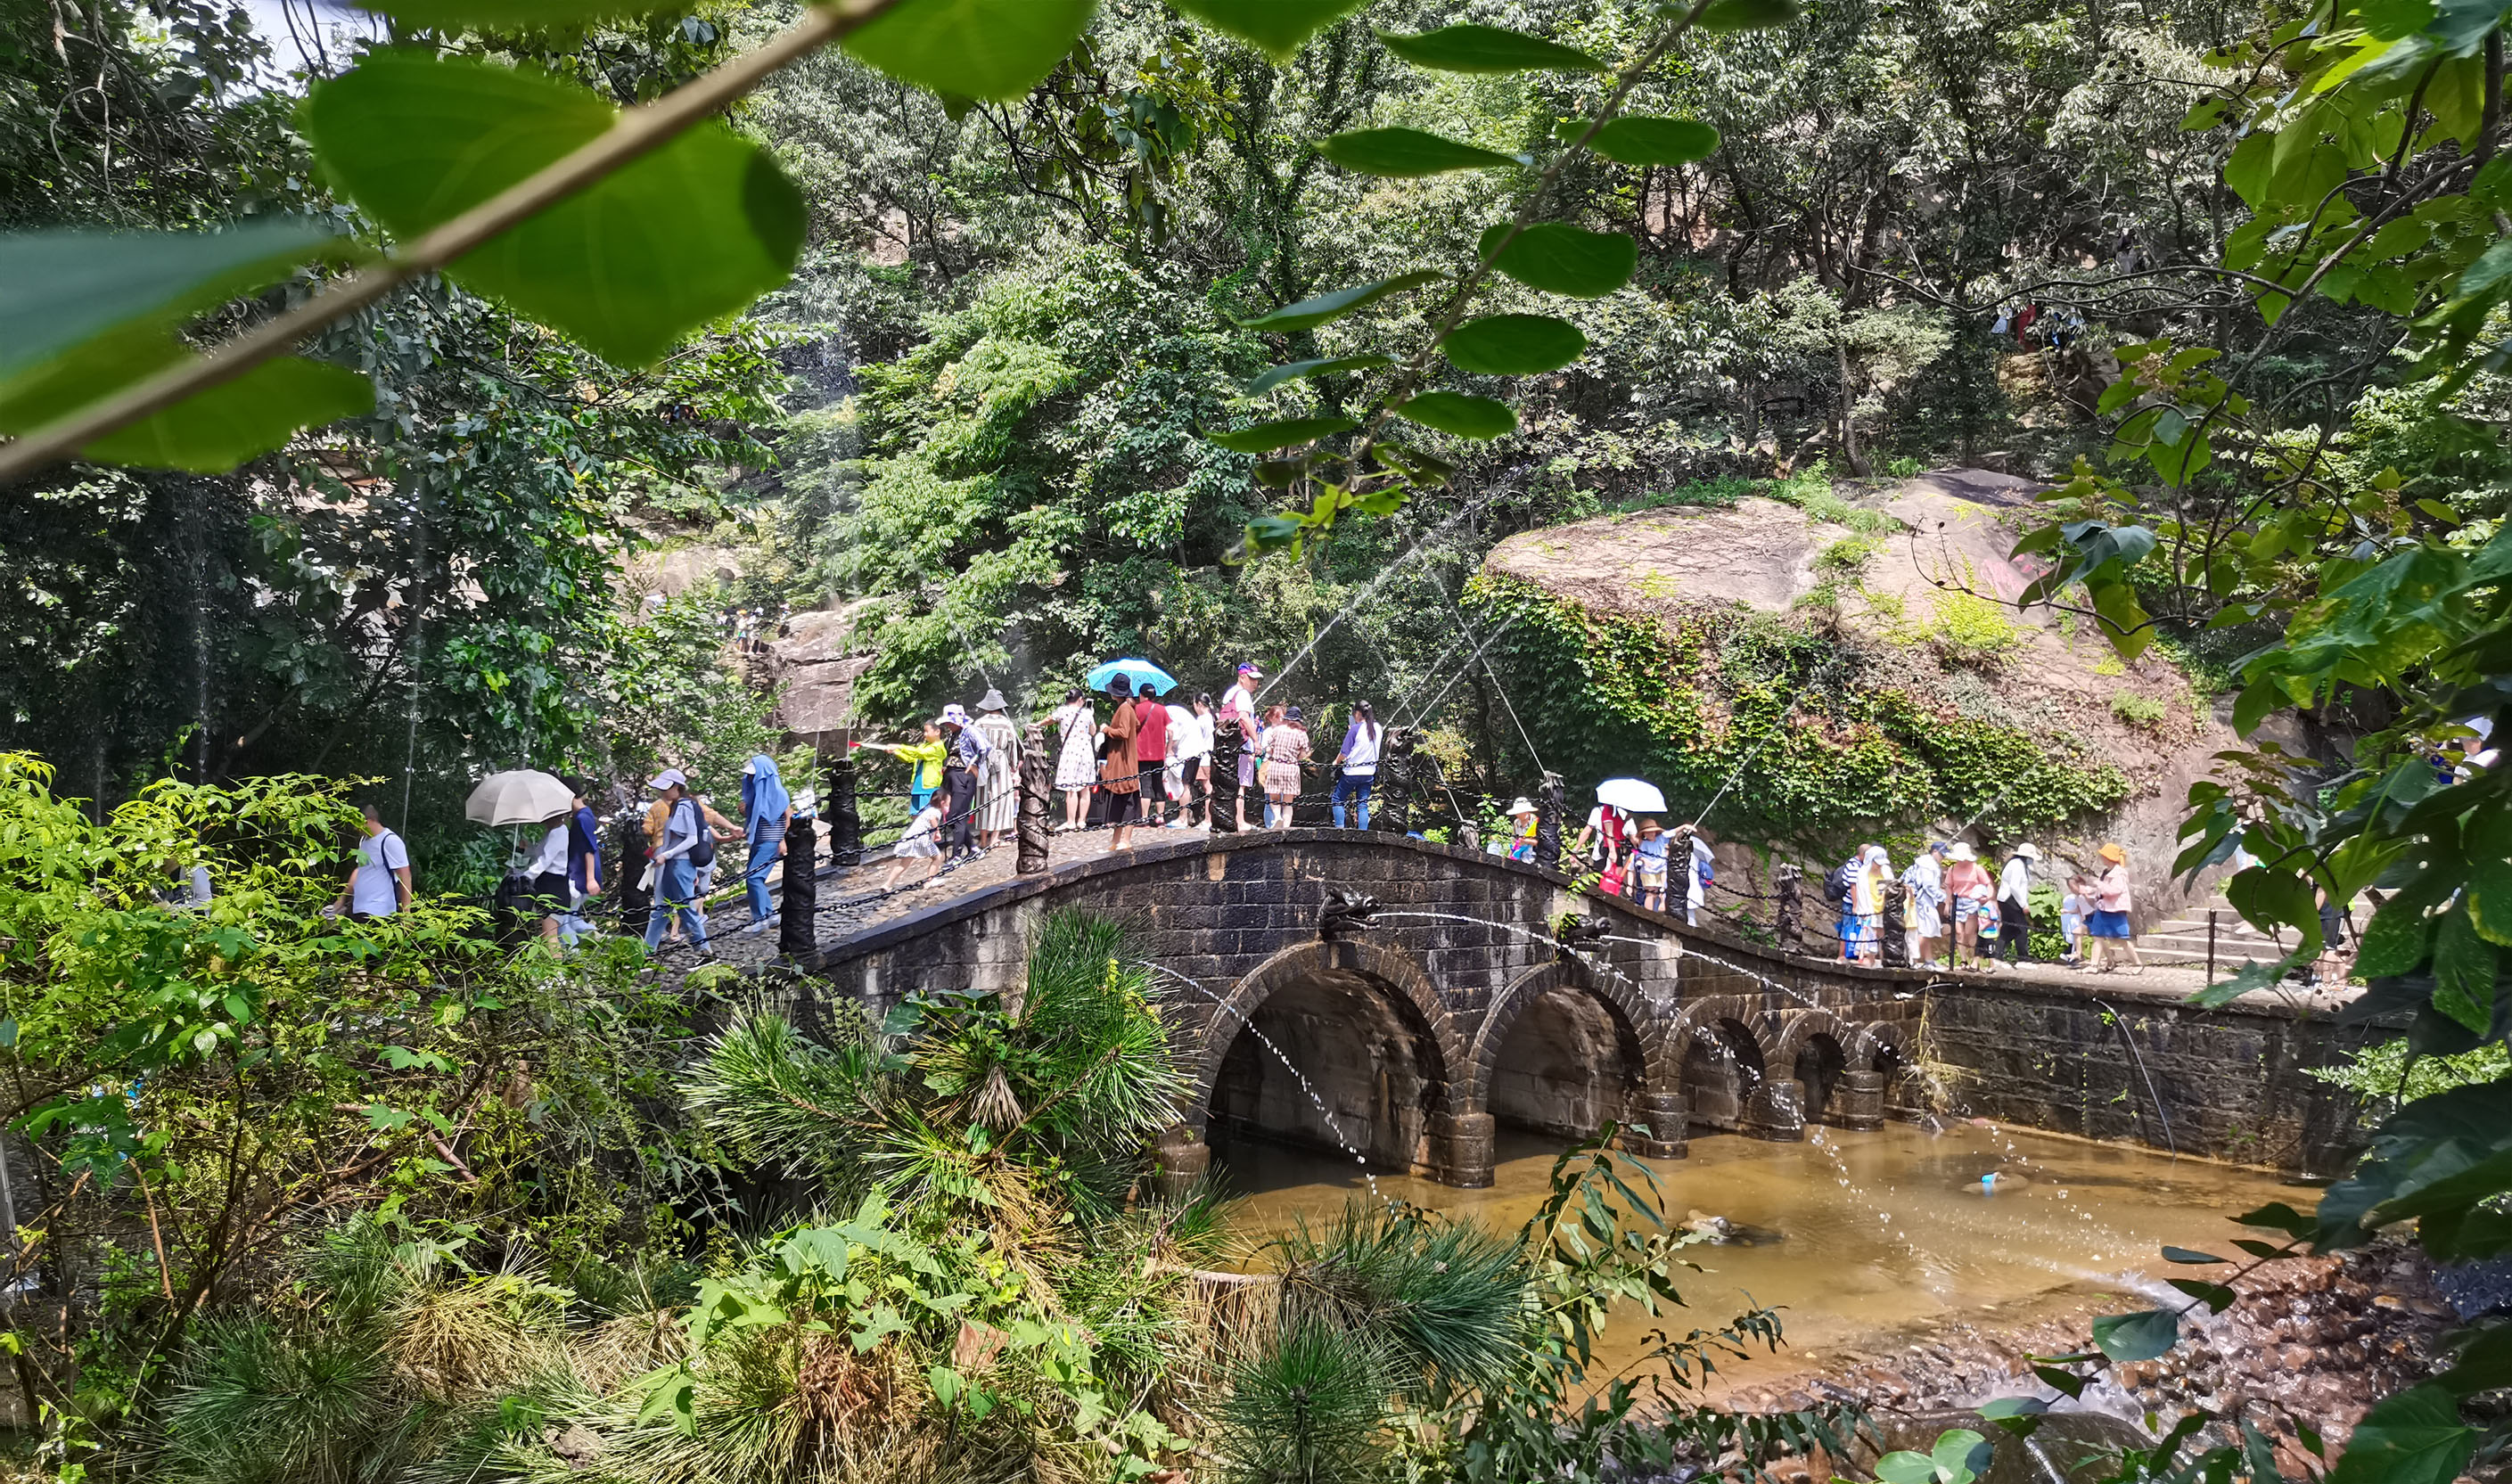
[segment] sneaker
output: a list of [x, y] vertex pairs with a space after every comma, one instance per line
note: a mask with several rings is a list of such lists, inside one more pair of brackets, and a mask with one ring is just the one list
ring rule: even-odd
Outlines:
[[763, 931], [768, 924], [767, 919], [756, 919], [738, 930], [744, 935], [755, 935]]

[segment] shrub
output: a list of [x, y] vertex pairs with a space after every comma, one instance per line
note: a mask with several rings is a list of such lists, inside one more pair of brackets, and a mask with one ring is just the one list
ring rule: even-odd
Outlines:
[[1993, 662], [2021, 644], [2024, 636], [2021, 627], [2006, 617], [2002, 604], [1968, 591], [1941, 592], [1934, 601], [1935, 620], [1931, 635], [1948, 659], [1964, 662]]
[[1828, 544], [1815, 559], [1818, 568], [1845, 573], [1854, 573], [1862, 570], [1872, 558], [1880, 542], [1875, 537], [1854, 534]]
[[1907, 456], [1899, 456], [1890, 460], [1886, 467], [1887, 473], [1894, 479], [1906, 479], [1913, 478], [1925, 472], [1927, 467], [1923, 460]]
[[2161, 700], [2123, 690], [2114, 693], [2109, 704], [2113, 715], [2125, 722], [2150, 730], [2158, 730], [2168, 708]]

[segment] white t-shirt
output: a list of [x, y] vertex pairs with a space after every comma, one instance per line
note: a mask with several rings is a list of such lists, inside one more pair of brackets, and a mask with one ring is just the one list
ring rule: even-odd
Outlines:
[[396, 914], [399, 906], [398, 884], [394, 873], [409, 866], [407, 846], [398, 835], [389, 829], [383, 829], [359, 843], [358, 852], [360, 863], [353, 876], [351, 906], [354, 913], [375, 916]]
[[530, 868], [531, 875], [566, 874], [568, 870], [568, 855], [569, 833], [568, 826], [564, 822], [547, 832], [537, 856]]
[[1383, 726], [1354, 728], [1349, 732], [1350, 746], [1345, 755], [1344, 773], [1353, 776], [1374, 776], [1384, 734]]
[[2021, 856], [2011, 858], [2005, 863], [2000, 876], [1998, 894], [2001, 899], [2029, 903], [2030, 873], [2028, 863]]
[[1168, 750], [1170, 760], [1181, 762], [1208, 757], [1213, 747], [1213, 725], [1210, 717], [1198, 717], [1188, 706], [1170, 705], [1165, 708], [1169, 716]]

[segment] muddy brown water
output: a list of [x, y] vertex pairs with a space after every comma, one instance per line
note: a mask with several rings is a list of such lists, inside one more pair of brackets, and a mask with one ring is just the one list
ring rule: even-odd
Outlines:
[[[1671, 1214], [1722, 1217], [1749, 1240], [1692, 1247], [1687, 1254], [1703, 1269], [1679, 1280], [1687, 1308], [1661, 1322], [1636, 1313], [1608, 1327], [1595, 1375], [1614, 1374], [1636, 1362], [1652, 1325], [1706, 1329], [1755, 1304], [1780, 1308], [1787, 1347], [1777, 1356], [1722, 1366], [1723, 1388], [1846, 1352], [1904, 1343], [1954, 1326], [2022, 1324], [2078, 1308], [2147, 1307], [2134, 1295], [2198, 1269], [2166, 1264], [2158, 1250], [2168, 1244], [2230, 1254], [2231, 1216], [2275, 1199], [2306, 1205], [2314, 1193], [2257, 1170], [2015, 1129], [1960, 1123], [1936, 1134], [1904, 1123], [1863, 1134], [1810, 1127], [1806, 1143], [1770, 1143], [1730, 1135], [1694, 1136], [1687, 1159], [1642, 1161], [1657, 1175]], [[1250, 1141], [1220, 1150], [1227, 1188], [1239, 1194], [1234, 1228], [1250, 1248], [1305, 1218], [1314, 1226], [1369, 1191], [1352, 1159]], [[1515, 1233], [1542, 1201], [1563, 1141], [1502, 1131], [1494, 1186], [1473, 1191], [1378, 1172], [1378, 1192]], [[1263, 1251], [1250, 1251], [1249, 1267], [1267, 1266]]]

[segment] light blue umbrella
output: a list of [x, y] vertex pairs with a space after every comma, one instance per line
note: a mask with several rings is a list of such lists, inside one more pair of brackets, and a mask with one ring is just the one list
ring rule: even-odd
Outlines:
[[1149, 683], [1156, 694], [1164, 694], [1179, 683], [1162, 669], [1150, 661], [1138, 658], [1126, 658], [1104, 663], [1091, 671], [1085, 678], [1086, 685], [1093, 690], [1104, 690], [1111, 681], [1121, 678], [1138, 692], [1143, 684]]

